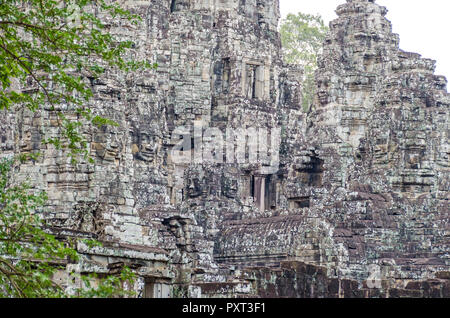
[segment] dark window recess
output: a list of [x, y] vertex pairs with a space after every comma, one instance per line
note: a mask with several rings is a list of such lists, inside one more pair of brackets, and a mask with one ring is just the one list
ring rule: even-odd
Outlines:
[[211, 109], [213, 110], [218, 106], [218, 102], [216, 97], [214, 96], [212, 96], [211, 101]]
[[265, 208], [268, 209], [272, 209], [272, 210], [276, 209], [276, 193], [276, 185], [275, 178], [271, 175], [267, 175], [265, 178]]
[[254, 93], [253, 88], [255, 87], [254, 70], [254, 66], [252, 65], [246, 65], [246, 76], [245, 80], [246, 96], [248, 99], [253, 98]]
[[177, 0], [172, 0], [171, 3], [170, 12], [172, 13], [176, 11], [177, 3], [176, 4]]
[[291, 199], [290, 202], [291, 202], [290, 207], [294, 209], [309, 208], [310, 206], [310, 197], [301, 197], [299, 198]]
[[252, 91], [251, 95], [252, 99], [255, 99], [256, 97], [256, 81], [257, 69], [258, 68], [254, 67], [251, 69], [252, 75], [251, 74], [252, 87]]
[[254, 201], [256, 205], [261, 211], [265, 210], [264, 202], [265, 202], [264, 198], [265, 194], [265, 181], [264, 177], [258, 176], [259, 177], [255, 177], [254, 184]]
[[263, 87], [264, 83], [263, 76], [263, 66], [259, 65], [247, 64], [246, 67], [246, 76], [245, 80], [246, 94], [247, 99], [263, 99]]
[[292, 99], [290, 86], [288, 84], [284, 84], [283, 87], [283, 91], [282, 89], [283, 95], [282, 93], [283, 99], [283, 104], [285, 105], [289, 105], [291, 103]]
[[252, 198], [255, 198], [255, 177], [252, 175], [250, 178], [250, 194]]
[[222, 92], [228, 95], [230, 87], [231, 67], [230, 59], [229, 58], [225, 58], [222, 62], [223, 67], [222, 76]]
[[324, 161], [317, 157], [313, 155], [309, 164], [304, 168], [299, 170], [299, 176], [302, 182], [308, 186], [319, 187], [323, 186], [323, 177], [324, 169], [323, 167]]

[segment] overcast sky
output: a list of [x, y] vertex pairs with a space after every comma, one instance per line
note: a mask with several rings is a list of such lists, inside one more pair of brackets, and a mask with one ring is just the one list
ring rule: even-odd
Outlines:
[[[377, 3], [387, 7], [389, 11], [387, 18], [393, 23], [393, 32], [400, 34], [400, 45], [401, 49], [421, 54], [423, 57], [437, 60], [437, 74], [444, 75], [450, 80], [450, 39], [448, 33], [450, 30], [450, 1], [446, 0], [376, 0]], [[334, 11], [339, 4], [344, 4], [346, 0], [280, 0], [282, 17], [284, 17], [289, 13], [295, 13], [299, 11], [307, 13], [320, 14], [327, 23], [337, 17]]]

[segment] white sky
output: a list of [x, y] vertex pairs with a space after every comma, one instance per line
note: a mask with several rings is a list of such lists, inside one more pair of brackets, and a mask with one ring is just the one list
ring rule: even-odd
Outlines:
[[[445, 75], [450, 81], [450, 38], [448, 33], [450, 30], [450, 1], [446, 0], [377, 0], [376, 3], [387, 7], [389, 11], [387, 18], [393, 23], [393, 32], [400, 34], [400, 47], [404, 50], [421, 54], [423, 57], [437, 60], [437, 68], [436, 73], [439, 75]], [[319, 14], [323, 17], [326, 23], [337, 17], [334, 11], [339, 4], [345, 3], [345, 0], [280, 0], [281, 12], [283, 18], [289, 13], [295, 13], [299, 11], [306, 13]]]

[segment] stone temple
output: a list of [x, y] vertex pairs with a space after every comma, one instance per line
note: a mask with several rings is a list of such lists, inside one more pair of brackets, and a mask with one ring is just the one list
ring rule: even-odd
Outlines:
[[[317, 94], [312, 112], [302, 111], [302, 68], [283, 64], [278, 26], [280, 17], [278, 0], [150, 0], [126, 2], [125, 7], [142, 17], [143, 23], [138, 27], [123, 20], [107, 20], [109, 32], [136, 43], [131, 55], [158, 63], [158, 69], [125, 74], [111, 70], [103, 78], [91, 82], [95, 95], [90, 104], [96, 112], [119, 123], [118, 127], [86, 127], [84, 132], [96, 161], [72, 166], [67, 155], [41, 142], [59, 131], [55, 113], [51, 111], [4, 113], [0, 116], [1, 156], [41, 151], [41, 159], [21, 166], [20, 175], [31, 179], [37, 189], [47, 190], [49, 198], [44, 214], [52, 232], [61, 237], [94, 238], [104, 243], [102, 247], [90, 248], [79, 242], [77, 249], [83, 255], [79, 264], [67, 264], [67, 271], [111, 273], [127, 265], [137, 273], [136, 292], [142, 297], [450, 297], [450, 240], [449, 209], [450, 189], [449, 96], [445, 77], [434, 74], [435, 61], [399, 49], [399, 38], [386, 18], [387, 9], [370, 0], [348, 0], [337, 8], [338, 18], [331, 22], [316, 75]], [[267, 141], [279, 127], [279, 147], [258, 151], [259, 159], [251, 161], [247, 153], [255, 139]], [[244, 161], [222, 160], [217, 144], [234, 151]], [[226, 136], [225, 131], [244, 132]], [[66, 279], [65, 273], [60, 273], [61, 283]], [[206, 153], [212, 160], [201, 160]]]

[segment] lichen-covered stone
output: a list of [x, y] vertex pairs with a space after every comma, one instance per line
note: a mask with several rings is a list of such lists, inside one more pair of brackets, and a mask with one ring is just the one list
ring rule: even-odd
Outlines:
[[[73, 167], [67, 156], [42, 143], [43, 138], [55, 136], [59, 130], [56, 114], [48, 109], [36, 112], [18, 111], [0, 116], [0, 138], [1, 156], [38, 151], [43, 154], [38, 161], [21, 166], [20, 177], [31, 179], [36, 189], [45, 190], [50, 194], [45, 216], [58, 237], [96, 238], [104, 243], [104, 248], [91, 249], [81, 244], [77, 247], [84, 258], [76, 267], [79, 272], [114, 273], [126, 264], [140, 276], [135, 287], [141, 297], [189, 296], [194, 297], [266, 296], [283, 297], [448, 297], [449, 247], [449, 97], [446, 78], [434, 74], [435, 62], [399, 49], [399, 40], [386, 17], [387, 9], [370, 0], [349, 0], [337, 8], [338, 19], [332, 21], [316, 75], [317, 94], [312, 113], [302, 112], [302, 69], [282, 63], [280, 38], [278, 33], [279, 5], [278, 0], [214, 1], [153, 0], [126, 2], [128, 9], [144, 18], [139, 27], [115, 20], [106, 21], [110, 32], [137, 43], [131, 55], [158, 63], [158, 69], [125, 74], [110, 69], [104, 77], [91, 83], [95, 95], [90, 105], [95, 112], [119, 122], [119, 127], [87, 128], [83, 132], [96, 159], [95, 164], [81, 163]], [[259, 130], [281, 128], [281, 146], [275, 150], [280, 165], [270, 170], [271, 159], [243, 163], [218, 160], [206, 163], [196, 160], [198, 154], [208, 153], [217, 160], [217, 136], [207, 133], [207, 127], [223, 133], [224, 147], [239, 143], [240, 133], [227, 140], [226, 129], [246, 129], [251, 141]], [[177, 161], [172, 151], [179, 143], [180, 126], [190, 133], [189, 149], [182, 149], [195, 160], [183, 163]]]

